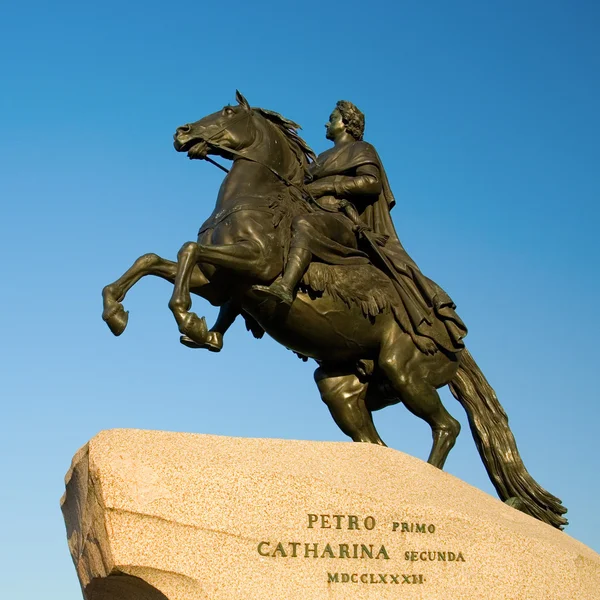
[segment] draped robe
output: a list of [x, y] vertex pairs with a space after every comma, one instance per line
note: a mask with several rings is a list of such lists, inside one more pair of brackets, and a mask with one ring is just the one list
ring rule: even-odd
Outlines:
[[[401, 328], [410, 335], [421, 350], [427, 349], [427, 344], [420, 343], [420, 338], [428, 338], [447, 351], [456, 352], [464, 348], [463, 339], [468, 331], [455, 310], [455, 305], [448, 294], [438, 285], [423, 274], [401, 244], [390, 214], [395, 202], [383, 165], [374, 147], [367, 142], [358, 141], [339, 147], [335, 147], [321, 154], [311, 168], [313, 180], [331, 184], [331, 195], [316, 199], [316, 204], [322, 209], [304, 218], [292, 235], [292, 246], [304, 247], [311, 251], [317, 260], [333, 265], [360, 264], [370, 261], [391, 278], [402, 306], [394, 306], [394, 313]], [[362, 236], [362, 242], [355, 244], [356, 235], [348, 237], [348, 231], [354, 232], [354, 223], [341, 211], [347, 201], [353, 204], [361, 219], [374, 233], [387, 236], [384, 247], [374, 242], [368, 231]]]

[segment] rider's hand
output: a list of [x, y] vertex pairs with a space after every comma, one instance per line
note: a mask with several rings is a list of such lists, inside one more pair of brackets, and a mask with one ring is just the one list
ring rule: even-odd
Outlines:
[[188, 152], [188, 157], [191, 159], [196, 159], [201, 160], [206, 158], [209, 151], [209, 147], [207, 142], [201, 141], [193, 146]]
[[376, 233], [368, 225], [364, 224], [357, 224], [354, 228], [358, 235], [365, 238], [367, 233], [369, 238], [369, 239], [376, 244], [383, 247], [389, 239], [388, 235]]
[[373, 232], [372, 236], [371, 237], [376, 244], [381, 247], [385, 246], [389, 238], [389, 236], [384, 234], [380, 234]]
[[333, 186], [329, 182], [323, 181], [315, 181], [306, 185], [306, 188], [313, 198], [317, 198], [334, 193]]

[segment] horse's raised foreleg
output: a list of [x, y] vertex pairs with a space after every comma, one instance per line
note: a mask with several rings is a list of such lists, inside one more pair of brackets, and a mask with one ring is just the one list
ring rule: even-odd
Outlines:
[[[453, 446], [460, 431], [460, 424], [447, 411], [443, 405], [435, 387], [427, 379], [424, 373], [435, 370], [431, 364], [434, 360], [448, 362], [451, 368], [456, 368], [439, 353], [433, 357], [424, 354], [416, 348], [409, 335], [402, 331], [395, 322], [388, 331], [380, 350], [378, 364], [408, 410], [428, 423], [432, 429], [433, 443], [428, 462], [438, 468], [442, 469], [449, 453]], [[422, 369], [423, 361], [428, 361], [428, 368]]]
[[[232, 244], [206, 246], [191, 242], [184, 244], [178, 255], [178, 265], [174, 288], [169, 307], [173, 313], [181, 333], [192, 342], [198, 346], [207, 347], [208, 331], [205, 320], [191, 311], [190, 278], [194, 268], [199, 262], [238, 272], [242, 277], [252, 279], [256, 281], [266, 281], [274, 279], [281, 270], [276, 261], [268, 261], [263, 245], [256, 241], [250, 240], [242, 240]], [[232, 323], [227, 323], [233, 314], [227, 311], [222, 315], [223, 321], [219, 326], [226, 328]]]
[[316, 371], [314, 376], [322, 398], [328, 407], [333, 418], [343, 432], [356, 442], [366, 442], [384, 445], [374, 425], [371, 413], [366, 406], [365, 401], [367, 390], [367, 384], [360, 381], [356, 374], [343, 370], [321, 366]]
[[190, 282], [192, 274], [198, 263], [198, 252], [199, 246], [194, 242], [187, 242], [180, 250], [178, 254], [177, 271], [175, 279], [173, 292], [169, 303], [169, 307], [175, 317], [180, 333], [199, 346], [204, 346], [207, 339], [208, 330], [204, 317], [200, 318], [190, 310], [192, 304], [190, 292]]
[[[128, 319], [128, 313], [124, 309], [121, 303], [130, 289], [143, 277], [149, 275], [160, 277], [174, 284], [177, 271], [177, 263], [164, 259], [152, 252], [139, 257], [127, 271], [118, 279], [104, 288], [102, 292], [103, 298], [103, 318], [113, 333], [118, 336], [125, 330]], [[199, 290], [209, 283], [200, 269], [196, 267], [193, 271], [190, 281], [190, 286], [195, 290]]]

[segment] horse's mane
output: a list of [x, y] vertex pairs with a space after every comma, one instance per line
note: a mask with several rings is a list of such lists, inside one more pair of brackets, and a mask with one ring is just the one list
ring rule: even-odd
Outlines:
[[297, 131], [301, 126], [276, 112], [254, 106], [252, 110], [258, 113], [277, 128], [282, 133], [289, 144], [290, 148], [296, 155], [303, 169], [304, 178], [309, 177], [308, 169], [310, 162], [316, 161], [316, 156], [314, 152], [306, 142], [300, 136]]

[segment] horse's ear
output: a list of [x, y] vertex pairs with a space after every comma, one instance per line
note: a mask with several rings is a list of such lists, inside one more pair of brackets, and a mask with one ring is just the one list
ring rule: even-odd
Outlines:
[[239, 104], [248, 110], [252, 110], [248, 102], [244, 96], [237, 90], [236, 91], [236, 99]]

